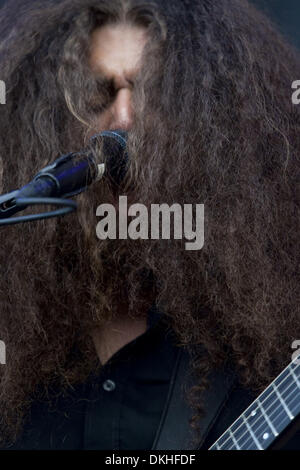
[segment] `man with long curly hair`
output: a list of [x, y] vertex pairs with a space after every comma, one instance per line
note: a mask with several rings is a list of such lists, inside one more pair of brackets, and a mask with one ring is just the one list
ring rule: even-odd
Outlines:
[[[56, 2], [19, 1], [17, 19], [8, 6], [1, 11], [0, 71], [7, 90], [6, 103], [0, 110], [0, 193], [6, 193], [27, 183], [41, 169], [61, 154], [82, 149], [92, 135], [103, 130], [126, 129], [131, 167], [117, 192], [106, 183], [97, 183], [78, 197], [79, 211], [66, 217], [6, 228], [0, 231], [0, 338], [6, 345], [6, 365], [0, 365], [0, 434], [2, 447], [24, 449], [159, 449], [207, 448], [292, 359], [291, 342], [300, 338], [299, 162], [300, 140], [300, 109], [291, 103], [291, 82], [300, 78], [300, 58], [275, 30], [268, 20], [244, 0], [67, 0]], [[96, 235], [96, 208], [101, 202], [115, 204], [120, 194], [149, 208], [153, 204], [205, 204], [205, 244], [202, 250], [187, 251], [182, 240], [99, 240]], [[213, 418], [210, 400], [217, 390], [226, 390], [222, 405]], [[300, 448], [300, 438], [296, 436], [291, 445]]]

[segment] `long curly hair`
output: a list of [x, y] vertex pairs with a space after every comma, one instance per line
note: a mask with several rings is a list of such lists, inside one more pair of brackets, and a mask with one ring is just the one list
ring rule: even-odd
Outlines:
[[148, 207], [153, 203], [205, 204], [205, 245], [201, 251], [186, 251], [181, 240], [98, 240], [96, 236], [96, 208], [101, 202], [116, 203], [116, 189], [107, 184], [96, 184], [78, 198], [79, 212], [62, 218], [3, 228], [0, 232], [0, 339], [6, 343], [7, 364], [0, 366], [0, 419], [1, 441], [14, 440], [21, 431], [27, 411], [38, 390], [46, 390], [54, 383], [63, 391], [73, 384], [83, 381], [98, 364], [90, 331], [114, 317], [122, 304], [131, 317], [144, 317], [150, 299], [154, 300], [177, 337], [178, 347], [187, 347], [191, 354], [191, 367], [199, 381], [191, 396], [199, 418], [202, 412], [201, 397], [213, 369], [229, 363], [235, 368], [242, 384], [255, 390], [263, 389], [291, 358], [293, 339], [300, 339], [300, 256], [299, 235], [300, 229], [299, 186], [300, 109], [291, 102], [291, 83], [300, 76], [300, 57], [275, 30], [269, 21], [244, 0], [70, 0], [42, 3], [30, 0], [16, 2], [17, 18], [8, 5], [0, 11], [0, 50], [1, 78], [7, 86], [7, 102], [0, 111], [0, 193], [8, 192], [30, 181], [37, 171], [59, 155], [83, 148], [97, 116], [109, 98], [99, 78], [93, 76], [88, 64], [90, 37], [93, 30], [106, 23], [125, 22], [145, 26], [151, 38], [145, 48], [133, 95], [135, 120], [127, 142], [132, 164], [125, 180], [117, 192]]

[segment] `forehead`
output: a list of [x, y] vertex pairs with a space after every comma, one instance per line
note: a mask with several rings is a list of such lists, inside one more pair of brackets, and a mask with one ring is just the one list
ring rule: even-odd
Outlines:
[[106, 25], [98, 28], [91, 34], [90, 55], [90, 66], [94, 73], [103, 75], [109, 79], [123, 78], [132, 79], [137, 72], [143, 49], [147, 40], [147, 29], [140, 26], [134, 26], [123, 24], [116, 25]]

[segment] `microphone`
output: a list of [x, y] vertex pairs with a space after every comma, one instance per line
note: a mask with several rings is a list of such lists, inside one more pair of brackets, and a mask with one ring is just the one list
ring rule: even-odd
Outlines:
[[[76, 195], [86, 190], [89, 185], [96, 181], [100, 180], [103, 176], [107, 176], [111, 183], [115, 185], [120, 185], [127, 171], [129, 162], [126, 148], [127, 140], [127, 133], [120, 130], [104, 131], [92, 137], [87, 148], [77, 153], [71, 153], [61, 156], [51, 164], [41, 170], [34, 178], [31, 182], [20, 189], [7, 194], [0, 197], [0, 219], [7, 218], [26, 207], [17, 205], [16, 200], [22, 199], [41, 198], [69, 198]], [[99, 155], [99, 148], [101, 148], [101, 155], [104, 161], [98, 161]]]

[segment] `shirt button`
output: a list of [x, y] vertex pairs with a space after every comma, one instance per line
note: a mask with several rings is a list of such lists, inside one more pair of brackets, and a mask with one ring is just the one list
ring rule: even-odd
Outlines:
[[106, 380], [103, 384], [103, 389], [108, 392], [110, 392], [114, 390], [115, 390], [116, 386], [115, 382], [111, 380]]

